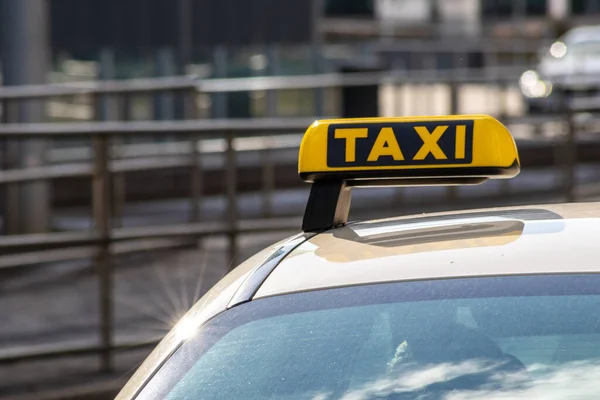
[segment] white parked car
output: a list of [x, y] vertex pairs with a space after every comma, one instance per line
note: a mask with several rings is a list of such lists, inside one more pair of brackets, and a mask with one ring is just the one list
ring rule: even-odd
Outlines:
[[[600, 92], [600, 25], [595, 26], [582, 26], [573, 28], [562, 36], [547, 49], [543, 50], [540, 59], [536, 68], [522, 73], [520, 80], [520, 88], [530, 111], [554, 111], [562, 109], [568, 104], [576, 105], [571, 101], [575, 98], [595, 98]], [[579, 101], [579, 107], [585, 103]]]

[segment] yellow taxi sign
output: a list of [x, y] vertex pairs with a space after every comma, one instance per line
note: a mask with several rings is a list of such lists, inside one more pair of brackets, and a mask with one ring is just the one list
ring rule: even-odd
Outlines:
[[299, 175], [304, 181], [311, 182], [324, 179], [341, 179], [354, 186], [359, 185], [361, 180], [372, 181], [386, 179], [389, 184], [394, 184], [394, 180], [417, 179], [426, 185], [426, 180], [443, 178], [458, 181], [475, 178], [473, 184], [492, 178], [512, 178], [520, 172], [518, 152], [513, 137], [502, 123], [488, 115], [458, 115], [456, 116], [319, 120], [312, 124], [305, 133], [300, 147], [299, 162]]
[[513, 137], [502, 123], [488, 115], [460, 115], [456, 116], [391, 118], [340, 119], [315, 121], [308, 129], [301, 142], [298, 167], [301, 179], [312, 184], [303, 220], [303, 232], [319, 232], [347, 223], [351, 198], [351, 188], [355, 186], [479, 184], [491, 178], [512, 178], [520, 172], [519, 157]]

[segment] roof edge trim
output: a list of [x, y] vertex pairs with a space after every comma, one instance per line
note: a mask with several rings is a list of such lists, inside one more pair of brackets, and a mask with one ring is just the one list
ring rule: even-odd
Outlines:
[[280, 246], [268, 257], [261, 263], [256, 266], [249, 274], [233, 296], [228, 305], [227, 309], [250, 301], [258, 291], [260, 287], [271, 273], [281, 262], [286, 256], [303, 243], [316, 235], [315, 233], [301, 233], [291, 238]]

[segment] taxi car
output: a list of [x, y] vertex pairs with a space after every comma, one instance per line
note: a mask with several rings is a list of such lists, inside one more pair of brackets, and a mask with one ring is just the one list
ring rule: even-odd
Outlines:
[[520, 171], [518, 151], [510, 132], [497, 120], [482, 114], [442, 117], [345, 119], [316, 121], [304, 134], [299, 153], [299, 176], [311, 185], [301, 232], [274, 245], [249, 258], [216, 284], [171, 330], [119, 393], [117, 400], [180, 399], [529, 399], [598, 398], [600, 387], [600, 208], [593, 203], [528, 206], [405, 216], [379, 220], [347, 222], [353, 188], [392, 185], [464, 185], [515, 177]]

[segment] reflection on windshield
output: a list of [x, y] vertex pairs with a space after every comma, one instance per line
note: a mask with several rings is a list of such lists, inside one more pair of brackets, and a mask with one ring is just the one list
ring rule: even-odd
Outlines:
[[[411, 372], [399, 375], [396, 379], [381, 379], [372, 382], [359, 389], [346, 393], [341, 400], [361, 400], [385, 398], [389, 399], [412, 398], [425, 399], [436, 398], [447, 400], [485, 399], [493, 400], [523, 399], [587, 399], [596, 398], [600, 392], [600, 362], [584, 361], [567, 363], [559, 366], [537, 364], [529, 367], [529, 373], [524, 371], [516, 372], [497, 371], [500, 365], [483, 361], [474, 360], [457, 364], [441, 364], [418, 368]], [[477, 388], [460, 388], [432, 390], [432, 387], [447, 385], [458, 378], [472, 377], [487, 374], [486, 380]], [[325, 400], [334, 399], [328, 394], [321, 394], [320, 399]], [[437, 397], [431, 397], [436, 392]]]
[[600, 391], [600, 321], [596, 316], [600, 305], [600, 274], [587, 275], [526, 276], [456, 279], [382, 284], [334, 289], [267, 298], [237, 306], [214, 319], [181, 347], [148, 384], [137, 400], [238, 399], [330, 400], [403, 399], [438, 400], [486, 399], [597, 399]]

